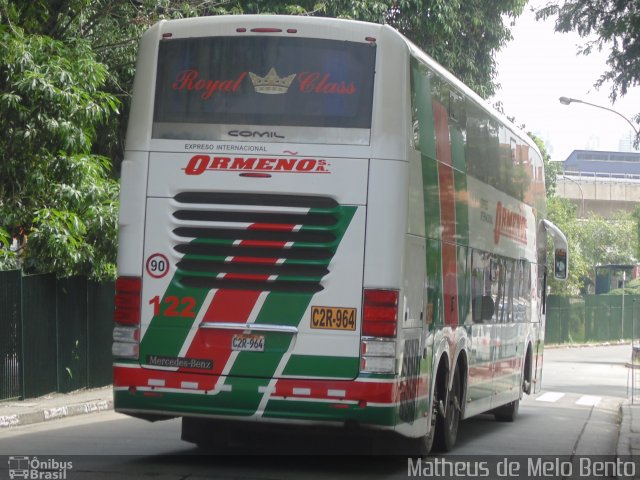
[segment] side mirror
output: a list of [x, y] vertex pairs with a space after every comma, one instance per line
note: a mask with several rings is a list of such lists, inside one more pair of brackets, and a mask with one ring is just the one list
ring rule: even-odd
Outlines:
[[568, 272], [567, 267], [567, 251], [560, 248], [556, 248], [554, 256], [554, 278], [560, 280], [566, 280]]

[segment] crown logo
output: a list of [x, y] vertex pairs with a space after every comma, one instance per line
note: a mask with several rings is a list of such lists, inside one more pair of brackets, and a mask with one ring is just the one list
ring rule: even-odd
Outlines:
[[283, 94], [287, 92], [289, 87], [296, 76], [296, 73], [283, 78], [279, 77], [275, 69], [273, 66], [265, 77], [261, 77], [251, 72], [249, 74], [252, 83], [254, 87], [255, 92], [265, 94]]

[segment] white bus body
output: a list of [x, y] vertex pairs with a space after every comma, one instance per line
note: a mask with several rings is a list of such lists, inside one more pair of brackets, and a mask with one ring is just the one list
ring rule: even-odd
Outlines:
[[543, 163], [535, 144], [460, 82], [389, 26], [333, 19], [269, 16], [226, 16], [159, 22], [141, 38], [122, 176], [114, 345], [115, 410], [144, 418], [183, 417], [183, 438], [202, 444], [215, 440], [207, 422], [229, 425], [250, 421], [340, 427], [346, 425], [393, 432], [414, 439], [428, 451], [435, 435], [443, 450], [454, 446], [458, 420], [492, 410], [498, 418], [513, 420], [522, 394], [540, 388], [544, 329], [546, 231], [551, 229], [559, 251], [567, 245], [560, 232], [546, 220]]

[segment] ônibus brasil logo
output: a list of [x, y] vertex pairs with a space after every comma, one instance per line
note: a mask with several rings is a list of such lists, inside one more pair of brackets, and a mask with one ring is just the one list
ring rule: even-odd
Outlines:
[[201, 155], [195, 155], [189, 161], [187, 165], [184, 169], [186, 175], [200, 175], [207, 171], [231, 171], [251, 173], [281, 172], [284, 173], [304, 173], [325, 174], [330, 173], [328, 168], [330, 165], [326, 160], [310, 158], [283, 158], [261, 157], [232, 157]]
[[8, 460], [9, 474], [9, 478], [13, 480], [18, 478], [40, 480], [63, 480], [67, 479], [67, 471], [73, 469], [73, 462], [69, 461], [60, 461], [53, 458], [41, 459], [37, 457], [21, 456], [9, 456]]

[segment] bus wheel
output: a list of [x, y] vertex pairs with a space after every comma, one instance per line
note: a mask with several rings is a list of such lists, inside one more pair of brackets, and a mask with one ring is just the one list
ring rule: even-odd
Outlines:
[[435, 435], [435, 444], [438, 450], [446, 452], [450, 451], [455, 445], [461, 412], [462, 387], [460, 377], [459, 366], [455, 366], [454, 376], [451, 388], [446, 398], [446, 408], [437, 416]]
[[496, 420], [504, 422], [513, 422], [517, 416], [519, 408], [519, 399], [501, 407], [496, 408], [493, 412]]
[[437, 382], [436, 385], [433, 397], [434, 399], [431, 416], [431, 422], [428, 433], [422, 437], [419, 438], [414, 441], [415, 450], [418, 455], [423, 457], [428, 455], [433, 448], [438, 414], [437, 402], [435, 399], [439, 398], [437, 388]]

